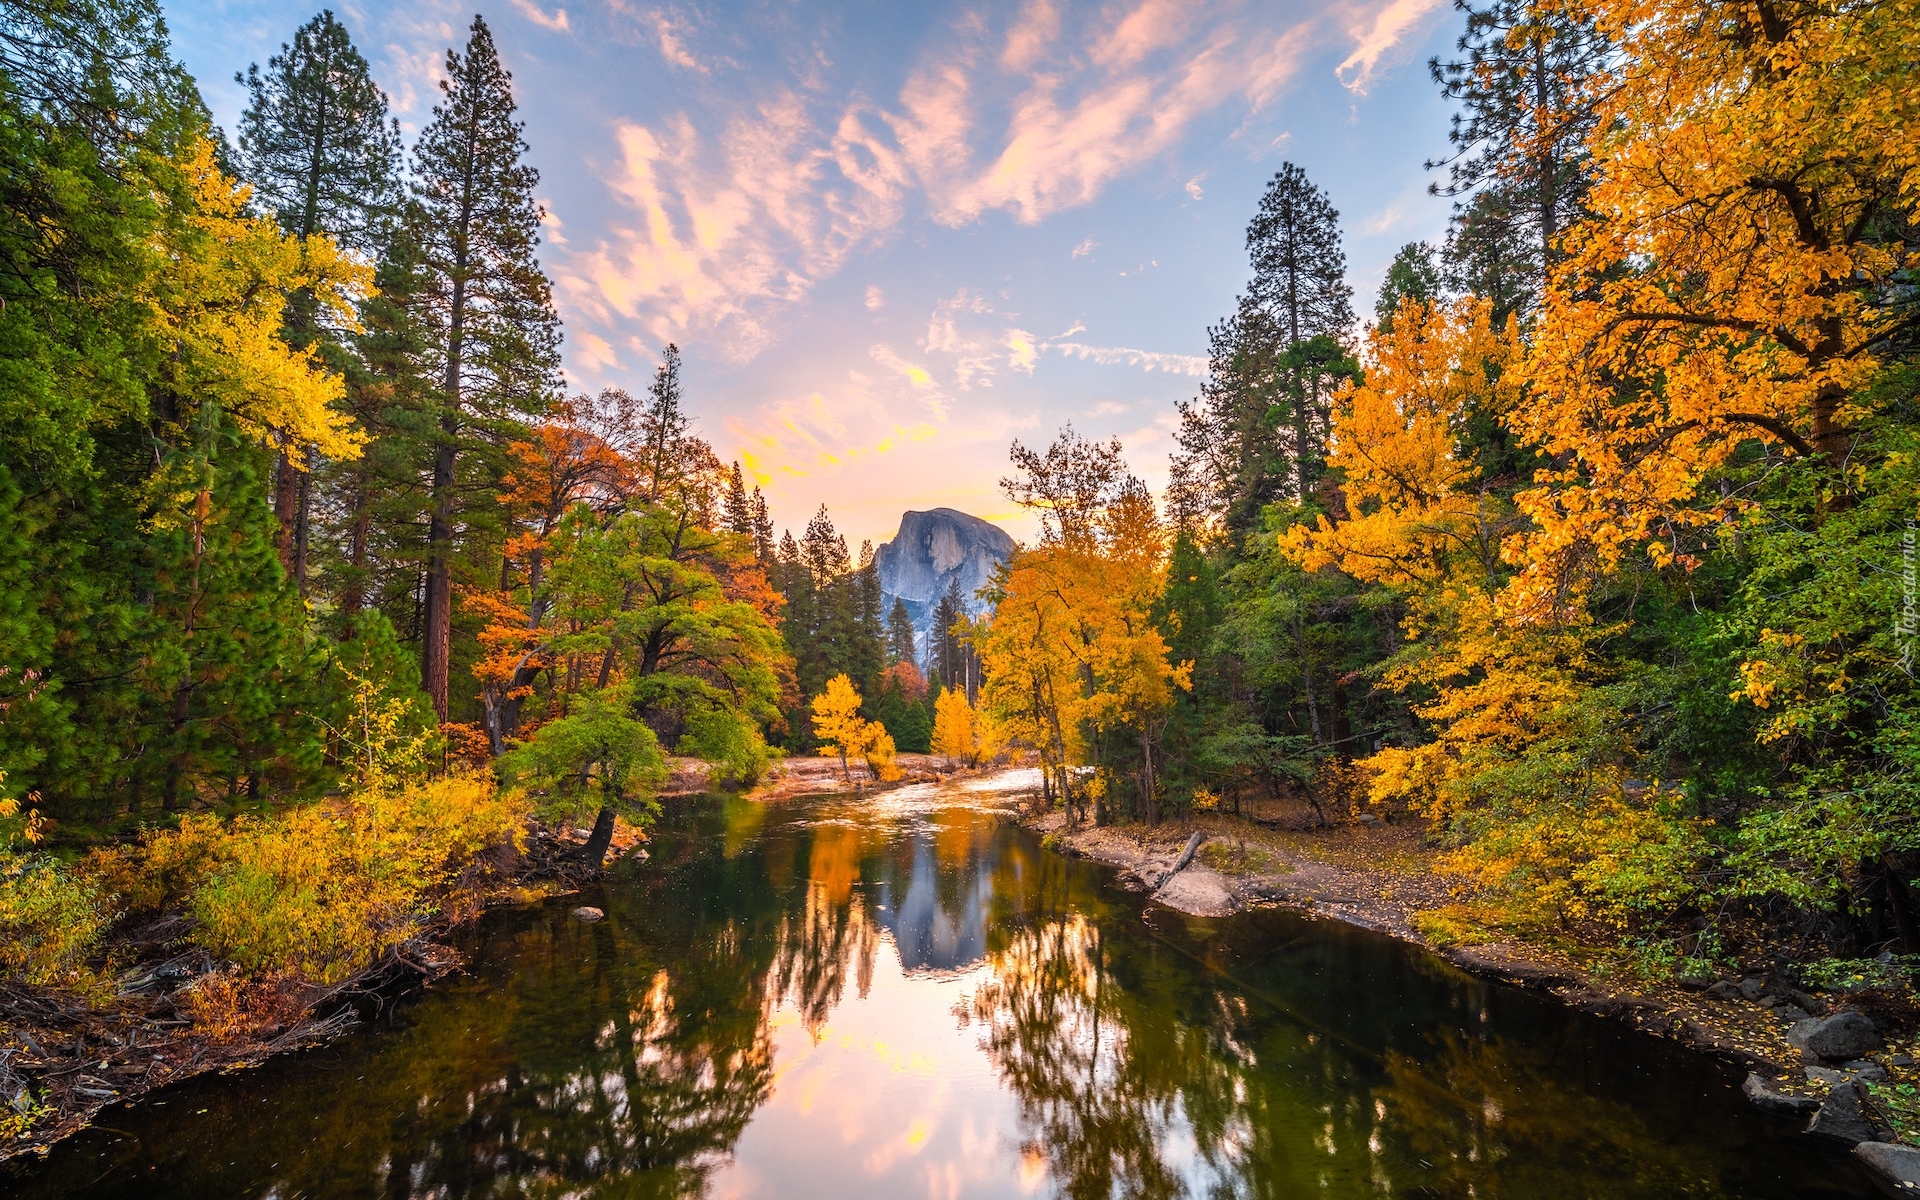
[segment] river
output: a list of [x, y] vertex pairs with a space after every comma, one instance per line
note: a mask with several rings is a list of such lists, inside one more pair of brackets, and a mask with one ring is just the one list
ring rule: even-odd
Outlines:
[[[1007, 817], [1021, 774], [768, 806], [721, 796], [676, 803], [663, 819], [650, 862], [624, 862], [585, 895], [487, 916], [461, 938], [469, 969], [327, 1047], [169, 1089], [0, 1177], [9, 1196], [169, 1198], [494, 1197], [1325, 1197], [1628, 1198], [1866, 1196], [1846, 1155], [1746, 1106], [1735, 1069], [1519, 989], [1479, 982], [1416, 948], [1355, 928], [1275, 909], [1215, 921], [1181, 916], [1117, 886], [1109, 869], [1049, 852]], [[570, 918], [582, 902], [605, 908], [601, 923]]]

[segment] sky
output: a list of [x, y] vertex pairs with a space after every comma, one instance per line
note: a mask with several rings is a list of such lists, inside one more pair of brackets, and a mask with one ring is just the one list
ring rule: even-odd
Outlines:
[[[1120, 437], [1133, 470], [1157, 490], [1164, 485], [1178, 402], [1199, 390], [1209, 325], [1230, 312], [1249, 275], [1243, 234], [1267, 182], [1286, 160], [1300, 165], [1340, 209], [1356, 310], [1365, 317], [1397, 247], [1443, 236], [1450, 201], [1428, 195], [1426, 161], [1443, 153], [1449, 109], [1427, 76], [1426, 59], [1450, 51], [1457, 17], [1447, 0], [1180, 0], [651, 4], [641, 0], [421, 0], [385, 5], [351, 0], [335, 7], [387, 93], [409, 146], [431, 116], [448, 47], [463, 46], [476, 11], [488, 21], [512, 78], [547, 215], [540, 255], [566, 326], [564, 364], [570, 390], [644, 389], [668, 341], [682, 350], [684, 396], [702, 435], [765, 489], [777, 526], [800, 530], [822, 502], [851, 542], [890, 538], [903, 510], [948, 506], [991, 519], [1026, 539], [1036, 528], [999, 490], [1011, 440], [1044, 446], [1067, 421], [1084, 435]], [[234, 73], [267, 60], [318, 7], [284, 0], [179, 0], [165, 9], [176, 53], [197, 78], [217, 121], [231, 132], [246, 98]]]

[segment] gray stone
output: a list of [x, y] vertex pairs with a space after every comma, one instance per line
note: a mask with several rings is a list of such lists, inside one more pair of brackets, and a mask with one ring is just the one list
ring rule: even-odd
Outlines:
[[1920, 1198], [1920, 1148], [1905, 1145], [1869, 1141], [1857, 1144], [1853, 1149], [1855, 1159], [1882, 1194], [1896, 1198]]
[[1837, 1142], [1850, 1147], [1862, 1142], [1892, 1140], [1892, 1131], [1881, 1124], [1867, 1101], [1865, 1085], [1855, 1080], [1837, 1084], [1815, 1114], [1806, 1132], [1814, 1136]]
[[1764, 1111], [1786, 1115], [1805, 1115], [1816, 1111], [1820, 1106], [1820, 1101], [1813, 1097], [1793, 1095], [1777, 1091], [1772, 1085], [1757, 1074], [1750, 1073], [1743, 1084], [1742, 1091], [1754, 1105]]
[[1724, 1002], [1730, 1002], [1740, 998], [1740, 991], [1732, 984], [1724, 979], [1709, 986], [1706, 990], [1705, 994], [1708, 998]]
[[1842, 1070], [1821, 1066], [1808, 1066], [1805, 1071], [1806, 1076], [1809, 1082], [1820, 1083], [1829, 1086], [1836, 1085], [1847, 1081], [1853, 1077], [1850, 1073]]
[[906, 602], [910, 619], [922, 640], [930, 628], [936, 607], [950, 587], [957, 587], [962, 604], [971, 616], [984, 612], [984, 605], [974, 594], [989, 581], [992, 569], [1012, 555], [1016, 545], [1005, 531], [982, 519], [952, 509], [938, 508], [924, 512], [904, 512], [896, 537], [876, 548], [875, 562], [882, 592], [883, 618], [897, 597]]
[[1677, 985], [1687, 991], [1705, 991], [1716, 983], [1716, 977], [1709, 974], [1699, 973], [1683, 973], [1676, 978]]
[[1757, 1001], [1761, 998], [1764, 987], [1764, 981], [1758, 977], [1750, 977], [1740, 980], [1737, 986], [1741, 995], [1749, 1001]]
[[1844, 1011], [1824, 1018], [1811, 1018], [1797, 1022], [1788, 1032], [1788, 1041], [1793, 1046], [1828, 1061], [1841, 1061], [1859, 1058], [1881, 1047], [1881, 1040], [1870, 1018], [1856, 1011]]
[[582, 906], [572, 910], [573, 917], [584, 922], [595, 922], [604, 919], [605, 915], [604, 911], [596, 907]]
[[1810, 1014], [1805, 1010], [1795, 1005], [1788, 1004], [1783, 1008], [1775, 1010], [1777, 1016], [1787, 1021], [1796, 1023], [1808, 1019]]

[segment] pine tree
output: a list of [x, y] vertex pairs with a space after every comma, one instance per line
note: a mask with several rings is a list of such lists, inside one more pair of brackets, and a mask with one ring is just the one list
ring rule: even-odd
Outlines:
[[[367, 64], [331, 11], [325, 11], [300, 28], [262, 73], [256, 64], [234, 78], [248, 89], [250, 101], [240, 120], [239, 161], [259, 203], [275, 214], [284, 230], [302, 238], [323, 234], [371, 259], [379, 252], [398, 205], [399, 128], [388, 116], [386, 97], [371, 79]], [[306, 582], [313, 474], [283, 452], [276, 467], [274, 501], [280, 527], [277, 543], [282, 562], [302, 590]], [[289, 304], [287, 336], [303, 349], [318, 340], [338, 342], [343, 330], [323, 328], [320, 308], [309, 293], [296, 293]]]
[[1394, 318], [1403, 300], [1409, 299], [1430, 304], [1443, 298], [1444, 287], [1441, 269], [1437, 261], [1435, 249], [1428, 242], [1409, 242], [1402, 246], [1389, 266], [1375, 305], [1376, 327], [1383, 332], [1391, 332]]
[[1583, 215], [1591, 178], [1586, 145], [1595, 123], [1595, 83], [1612, 49], [1591, 15], [1569, 7], [1518, 0], [1492, 0], [1483, 8], [1458, 0], [1455, 7], [1466, 15], [1466, 27], [1456, 45], [1463, 58], [1430, 60], [1429, 71], [1445, 96], [1461, 106], [1448, 133], [1455, 152], [1426, 166], [1448, 168], [1448, 182], [1430, 185], [1433, 195], [1474, 197], [1457, 212], [1447, 249], [1458, 274], [1475, 280], [1467, 289], [1494, 301], [1496, 325], [1512, 312], [1530, 312], [1556, 258], [1559, 235]]
[[1354, 320], [1336, 209], [1299, 167], [1286, 162], [1271, 182], [1247, 231], [1246, 241], [1254, 272], [1248, 294], [1276, 318], [1286, 346], [1321, 335], [1346, 339]]
[[908, 608], [903, 598], [896, 597], [888, 615], [886, 626], [886, 634], [888, 665], [903, 662], [911, 664], [916, 661], [916, 635]]
[[750, 537], [755, 533], [755, 514], [745, 489], [743, 476], [739, 462], [735, 461], [731, 465], [723, 506], [722, 521], [729, 531]]
[[1306, 502], [1323, 472], [1332, 390], [1355, 369], [1343, 347], [1354, 320], [1336, 209], [1296, 165], [1287, 162], [1273, 179], [1246, 234], [1253, 276], [1234, 316], [1209, 329], [1209, 374], [1196, 401], [1181, 404], [1170, 496], [1176, 525], [1192, 526], [1203, 518], [1217, 519], [1235, 545], [1258, 527], [1265, 506], [1285, 498]]
[[423, 683], [443, 721], [448, 716], [454, 540], [459, 528], [459, 460], [463, 451], [519, 417], [541, 413], [552, 402], [560, 333], [549, 281], [534, 258], [543, 211], [533, 196], [539, 173], [524, 162], [523, 124], [516, 120], [509, 74], [501, 64], [485, 21], [476, 16], [464, 54], [449, 50], [441, 100], [414, 150], [414, 213], [431, 355], [438, 367], [440, 414], [431, 475], [430, 551], [423, 602]]

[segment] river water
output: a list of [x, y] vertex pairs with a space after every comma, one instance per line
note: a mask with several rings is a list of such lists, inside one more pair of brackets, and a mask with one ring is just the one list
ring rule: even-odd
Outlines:
[[[470, 970], [338, 1042], [249, 1071], [187, 1082], [0, 1176], [8, 1195], [63, 1197], [889, 1197], [1047, 1196], [1628, 1198], [1866, 1196], [1847, 1157], [1746, 1106], [1732, 1068], [1512, 988], [1475, 981], [1416, 948], [1345, 926], [1272, 909], [1221, 920], [1188, 919], [1116, 886], [1110, 869], [1050, 853], [1006, 817], [1019, 776], [769, 805], [707, 796], [668, 811], [649, 863], [624, 863], [584, 896], [489, 916], [464, 938]], [[604, 907], [607, 920], [587, 925], [568, 916], [580, 902]]]

